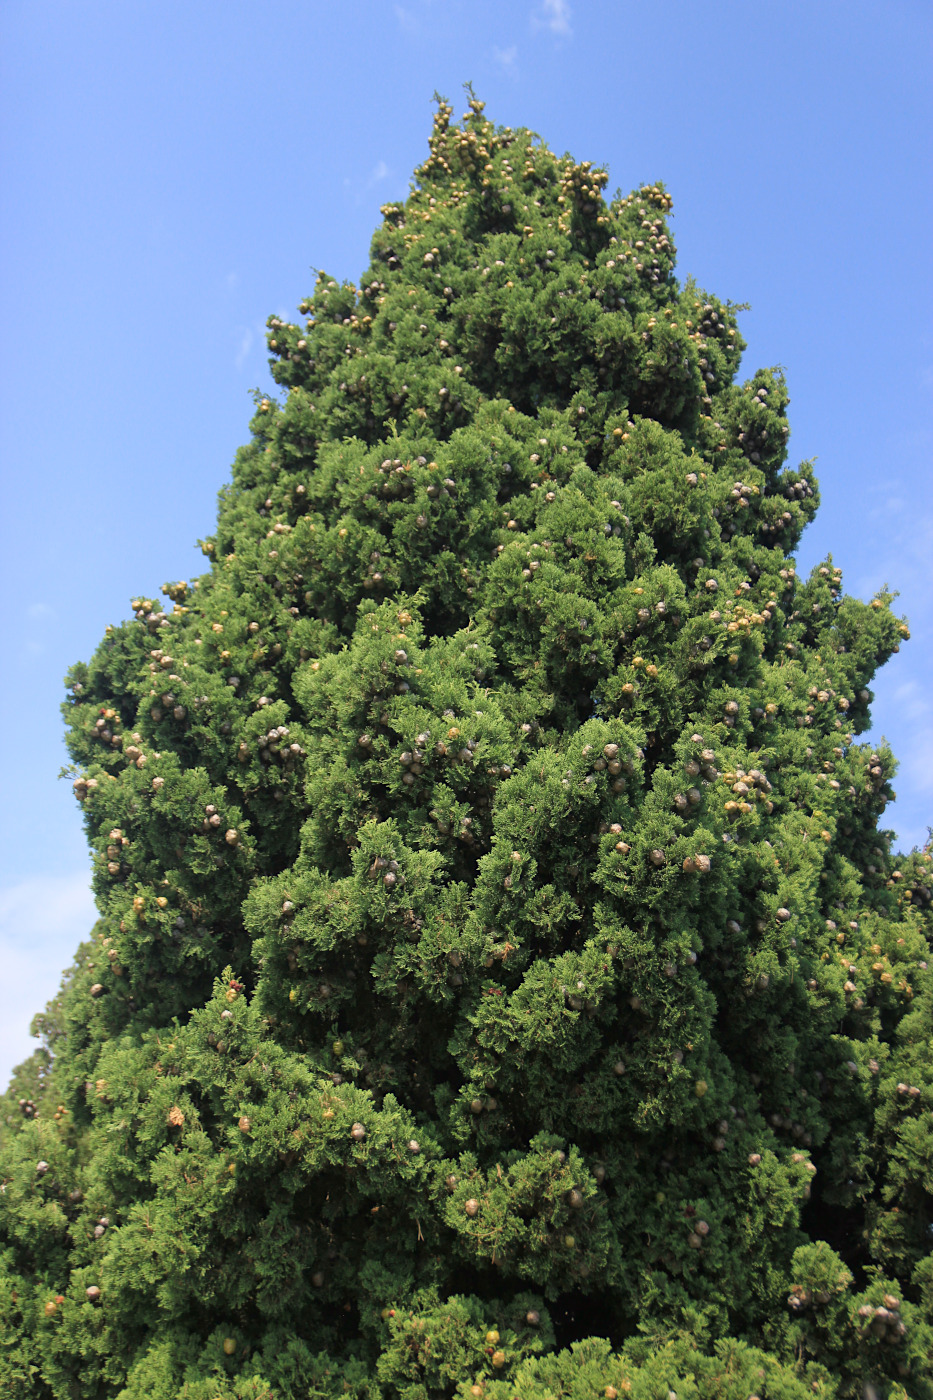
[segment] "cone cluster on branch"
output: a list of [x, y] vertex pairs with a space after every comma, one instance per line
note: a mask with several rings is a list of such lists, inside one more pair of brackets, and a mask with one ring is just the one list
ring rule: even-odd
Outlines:
[[895, 765], [888, 747], [865, 745], [873, 675], [908, 634], [886, 589], [867, 604], [847, 595], [831, 558], [799, 579], [792, 554], [819, 501], [812, 465], [788, 463], [787, 385], [777, 369], [739, 379], [738, 308], [675, 278], [669, 195], [657, 184], [606, 201], [606, 171], [555, 155], [530, 131], [495, 128], [474, 98], [459, 125], [443, 99], [409, 200], [385, 206], [359, 286], [320, 274], [295, 323], [269, 319], [269, 349], [281, 399], [260, 395], [197, 580], [164, 585], [172, 610], [145, 596], [69, 679], [65, 716], [101, 917], [36, 1029], [44, 1041], [3, 1098], [0, 1155], [0, 1391], [19, 1400], [271, 1400], [707, 1396], [933, 1397], [931, 850], [895, 859], [882, 820]]

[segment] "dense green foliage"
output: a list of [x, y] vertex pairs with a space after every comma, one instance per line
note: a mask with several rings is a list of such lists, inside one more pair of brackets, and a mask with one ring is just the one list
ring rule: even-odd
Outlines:
[[930, 851], [896, 861], [878, 823], [891, 796], [892, 754], [855, 741], [869, 723], [870, 679], [907, 633], [885, 593], [865, 604], [845, 595], [831, 559], [800, 580], [791, 556], [819, 500], [811, 465], [787, 466], [787, 386], [773, 369], [740, 382], [736, 308], [674, 279], [668, 195], [657, 185], [605, 202], [605, 172], [555, 156], [530, 132], [494, 129], [473, 100], [460, 126], [443, 101], [409, 201], [386, 208], [359, 288], [320, 275], [296, 325], [271, 319], [269, 343], [283, 402], [258, 395], [250, 442], [238, 453], [200, 580], [165, 586], [173, 611], [146, 597], [71, 676], [65, 710], [101, 918], [38, 1027], [47, 1047], [20, 1068], [4, 1101], [0, 1163], [0, 1390], [17, 1400], [510, 1397], [862, 1397], [933, 1397], [933, 1009]]

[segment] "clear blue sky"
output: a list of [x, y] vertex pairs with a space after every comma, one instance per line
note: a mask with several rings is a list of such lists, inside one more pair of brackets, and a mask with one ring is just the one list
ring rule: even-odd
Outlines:
[[203, 568], [194, 541], [212, 530], [216, 494], [247, 431], [250, 387], [270, 387], [262, 330], [269, 313], [291, 314], [320, 268], [349, 279], [363, 272], [380, 202], [405, 195], [411, 170], [425, 155], [435, 88], [461, 106], [463, 80], [472, 80], [493, 121], [536, 129], [555, 150], [609, 165], [611, 189], [662, 178], [673, 195], [680, 275], [752, 309], [743, 315], [747, 374], [760, 365], [784, 365], [791, 389], [792, 455], [816, 458], [824, 505], [798, 556], [805, 570], [831, 550], [849, 591], [864, 597], [886, 581], [899, 590], [914, 636], [877, 679], [874, 720], [902, 760], [891, 819], [904, 849], [923, 841], [933, 817], [933, 412], [932, 294], [933, 9], [927, 0], [631, 2], [627, 0], [362, 0], [342, 6], [301, 0], [6, 0], [0, 11], [0, 385], [3, 678], [0, 688], [0, 1078], [33, 1047], [26, 1032], [92, 921], [85, 842], [69, 783], [60, 782], [62, 677], [69, 663], [90, 656], [107, 624], [127, 617], [129, 597]]

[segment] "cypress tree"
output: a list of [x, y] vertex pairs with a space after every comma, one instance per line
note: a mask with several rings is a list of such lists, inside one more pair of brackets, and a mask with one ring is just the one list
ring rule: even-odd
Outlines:
[[777, 369], [740, 379], [739, 307], [675, 279], [669, 196], [659, 183], [607, 200], [605, 170], [553, 154], [532, 132], [494, 127], [473, 95], [459, 125], [443, 98], [409, 199], [385, 206], [359, 287], [320, 273], [295, 322], [269, 319], [269, 351], [280, 398], [257, 393], [249, 443], [238, 452], [201, 577], [132, 601], [133, 616], [69, 673], [64, 710], [100, 918], [36, 1028], [44, 1047], [18, 1069], [4, 1100], [0, 1146], [0, 1378], [5, 1396], [92, 1400], [507, 1397], [790, 1397], [933, 1396], [931, 852], [896, 858], [882, 821], [896, 764], [888, 747], [857, 742], [869, 723], [872, 676], [908, 634], [886, 589], [866, 604], [846, 595], [831, 557], [800, 579], [793, 552], [819, 501], [812, 464], [788, 464], [787, 384]]

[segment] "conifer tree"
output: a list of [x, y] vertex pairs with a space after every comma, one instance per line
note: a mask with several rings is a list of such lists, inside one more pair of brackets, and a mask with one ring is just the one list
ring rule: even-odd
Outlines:
[[443, 98], [409, 199], [385, 206], [359, 287], [320, 273], [295, 322], [269, 319], [269, 351], [280, 398], [257, 393], [249, 443], [238, 452], [201, 577], [132, 601], [133, 615], [68, 675], [64, 710], [100, 918], [37, 1027], [44, 1047], [18, 1070], [4, 1101], [0, 1154], [0, 1389], [15, 1400], [227, 1400], [682, 1397], [933, 1397], [933, 1013], [930, 849], [897, 860], [882, 821], [895, 765], [888, 747], [865, 745], [873, 674], [908, 635], [886, 589], [866, 604], [846, 594], [831, 558], [800, 579], [793, 552], [819, 501], [812, 465], [788, 463], [787, 385], [777, 369], [740, 379], [739, 308], [675, 278], [669, 195], [659, 183], [606, 201], [606, 171], [553, 154], [532, 132], [494, 127], [473, 94], [460, 124]]

